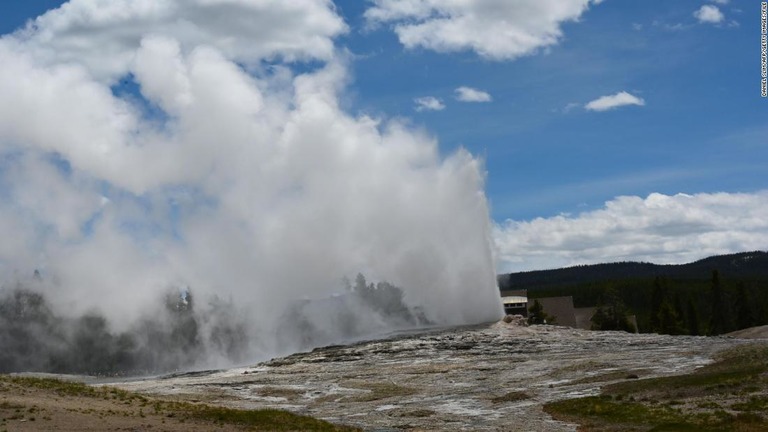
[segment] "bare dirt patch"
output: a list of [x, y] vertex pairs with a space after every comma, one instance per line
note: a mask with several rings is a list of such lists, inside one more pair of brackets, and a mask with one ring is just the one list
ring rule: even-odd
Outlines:
[[0, 431], [166, 431], [170, 432], [195, 431], [286, 430], [352, 430], [352, 428], [337, 427], [322, 421], [274, 410], [245, 412], [197, 404], [178, 402], [137, 394], [110, 387], [92, 387], [79, 383], [32, 377], [0, 376]]

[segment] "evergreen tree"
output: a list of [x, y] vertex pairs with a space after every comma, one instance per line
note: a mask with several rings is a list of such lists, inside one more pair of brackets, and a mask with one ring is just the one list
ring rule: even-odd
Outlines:
[[754, 316], [752, 304], [750, 297], [746, 291], [746, 290], [742, 281], [737, 288], [735, 301], [736, 317], [736, 323], [737, 329], [742, 329], [751, 327], [756, 325], [756, 320]]
[[755, 325], [759, 326], [768, 324], [768, 294], [763, 290], [759, 292], [753, 290], [753, 300], [755, 300], [754, 307], [754, 311]]
[[545, 324], [551, 324], [555, 321], [553, 317], [549, 315], [544, 311], [543, 307], [539, 301], [535, 298], [533, 305], [529, 309], [528, 320], [528, 324], [534, 325]]
[[652, 293], [651, 296], [650, 318], [649, 322], [651, 331], [662, 333], [659, 320], [659, 312], [665, 297], [665, 290], [660, 276], [656, 276], [654, 280]]
[[694, 336], [699, 336], [701, 333], [699, 325], [699, 318], [697, 310], [693, 300], [689, 298], [687, 304], [687, 311], [686, 318], [687, 324], [688, 334]]
[[682, 323], [678, 313], [669, 301], [670, 300], [664, 299], [657, 314], [659, 323], [659, 333], [666, 334], [677, 335], [685, 333], [684, 329], [682, 327]]
[[719, 278], [719, 272], [715, 269], [712, 273], [711, 286], [711, 311], [709, 327], [709, 335], [716, 335], [726, 333], [730, 328], [729, 322], [730, 314], [730, 308], [726, 293], [724, 291]]
[[677, 324], [681, 331], [680, 335], [685, 333], [684, 329], [685, 327], [684, 322], [685, 324], [685, 313], [681, 299], [681, 297], [677, 292], [674, 296], [673, 304], [675, 313], [678, 319]]
[[598, 306], [596, 311], [591, 320], [593, 330], [620, 330], [635, 333], [637, 328], [629, 321], [627, 314], [627, 309], [623, 302], [614, 289], [608, 288]]
[[167, 343], [171, 348], [182, 351], [186, 356], [202, 348], [202, 342], [200, 334], [200, 329], [194, 311], [194, 303], [191, 289], [188, 287], [178, 291], [172, 288], [166, 295], [166, 308], [169, 314], [171, 328], [170, 339]]

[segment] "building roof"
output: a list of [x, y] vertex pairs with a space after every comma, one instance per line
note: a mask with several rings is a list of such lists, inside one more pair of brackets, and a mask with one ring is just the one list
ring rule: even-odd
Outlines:
[[520, 289], [518, 290], [501, 290], [500, 293], [501, 297], [507, 297], [516, 296], [527, 297], [527, 290], [525, 289]]
[[518, 303], [527, 303], [528, 300], [527, 297], [521, 296], [506, 296], [501, 298], [503, 304]]

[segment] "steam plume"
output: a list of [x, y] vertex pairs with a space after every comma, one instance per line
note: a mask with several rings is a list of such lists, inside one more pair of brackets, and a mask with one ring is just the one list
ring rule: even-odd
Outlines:
[[[374, 333], [392, 326], [423, 323], [458, 324], [494, 320], [501, 312], [496, 288], [482, 163], [463, 150], [442, 157], [434, 138], [401, 122], [353, 114], [341, 107], [350, 78], [345, 54], [334, 46], [333, 38], [347, 29], [329, 1], [267, 2], [253, 0], [121, 1], [103, 9], [96, 0], [72, 0], [0, 40], [0, 268], [6, 305], [16, 305], [17, 292], [41, 292], [53, 317], [76, 326], [103, 327], [109, 335], [133, 334], [135, 344], [148, 334], [147, 326], [171, 334], [182, 314], [166, 301], [169, 290], [183, 300], [188, 287], [196, 300], [193, 316], [199, 331], [199, 362], [245, 361], [346, 337], [329, 318], [353, 310], [358, 333]], [[358, 297], [330, 304], [327, 300], [351, 293], [342, 281], [359, 274], [402, 291], [402, 304], [411, 318], [398, 319]], [[283, 331], [292, 310], [324, 337], [300, 342]], [[215, 343], [216, 328], [247, 345], [247, 352], [232, 353], [227, 342]], [[106, 316], [109, 322], [88, 321], [87, 316]], [[42, 280], [27, 280], [36, 268]], [[296, 305], [312, 303], [314, 312]], [[263, 26], [256, 32], [248, 20]]]

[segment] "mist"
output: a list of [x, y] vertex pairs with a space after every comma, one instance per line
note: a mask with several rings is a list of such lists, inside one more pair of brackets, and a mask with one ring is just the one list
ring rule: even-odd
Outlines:
[[502, 314], [497, 288], [482, 161], [463, 150], [442, 155], [436, 139], [406, 120], [379, 118], [350, 110], [350, 55], [334, 41], [349, 30], [328, 0], [305, 0], [294, 5], [247, 0], [127, 2], [104, 8], [92, 0], [73, 0], [0, 39], [0, 288], [3, 352], [12, 347], [11, 323], [40, 346], [6, 362], [6, 368], [98, 372], [99, 367], [52, 367], [83, 362], [68, 355], [80, 340], [131, 364], [111, 369], [147, 371], [240, 364], [311, 347], [425, 325], [454, 325], [492, 321]]

